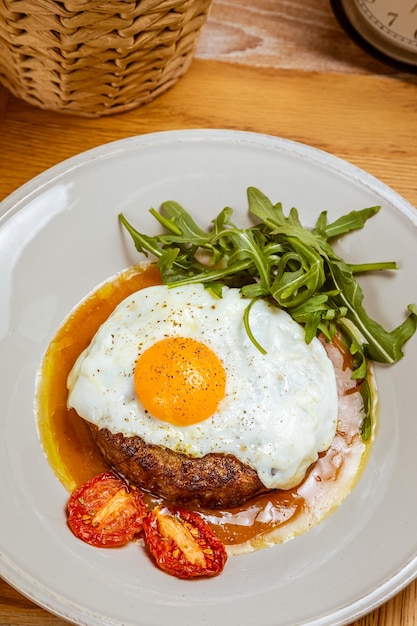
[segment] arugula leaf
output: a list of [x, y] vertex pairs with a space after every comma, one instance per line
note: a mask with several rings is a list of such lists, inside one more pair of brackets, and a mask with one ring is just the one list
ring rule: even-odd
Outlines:
[[315, 231], [313, 231], [327, 240], [337, 238], [350, 232], [364, 227], [368, 219], [380, 211], [380, 206], [375, 206], [358, 211], [352, 211], [348, 214], [340, 217], [331, 224], [327, 224], [327, 212], [322, 212], [317, 221]]
[[361, 436], [364, 441], [368, 441], [371, 436], [372, 432], [372, 393], [370, 385], [367, 379], [364, 379], [360, 387], [360, 393], [362, 398], [364, 415], [361, 425]]
[[155, 217], [166, 230], [172, 233], [171, 235], [161, 235], [161, 241], [169, 243], [182, 243], [186, 244], [191, 243], [198, 246], [203, 246], [210, 242], [211, 238], [209, 234], [202, 230], [185, 210], [177, 203], [173, 201], [165, 201], [162, 205], [167, 217], [160, 214], [154, 209], [150, 209], [150, 213]]
[[388, 332], [377, 322], [369, 317], [362, 304], [363, 300], [363, 293], [361, 288], [354, 278], [351, 270], [343, 261], [334, 259], [330, 267], [334, 284], [339, 290], [337, 300], [343, 303], [347, 310], [345, 317], [350, 320], [363, 338], [365, 353], [374, 361], [385, 363], [393, 363], [397, 361], [403, 356], [402, 345], [416, 331], [417, 323], [416, 309], [412, 306], [408, 308], [410, 312], [406, 321], [393, 331]]
[[385, 363], [394, 363], [403, 357], [403, 345], [417, 330], [417, 306], [408, 305], [408, 315], [404, 322], [389, 332], [369, 316], [363, 305], [363, 292], [355, 276], [361, 272], [397, 270], [395, 261], [349, 265], [335, 253], [332, 243], [341, 237], [364, 227], [367, 221], [381, 209], [377, 206], [352, 211], [328, 224], [327, 211], [321, 211], [314, 228], [307, 228], [302, 225], [296, 208], [291, 208], [287, 217], [284, 213], [281, 203], [273, 204], [268, 197], [255, 187], [249, 187], [247, 191], [249, 212], [255, 223], [248, 228], [239, 228], [231, 222], [233, 210], [226, 206], [212, 221], [209, 230], [201, 229], [186, 210], [174, 201], [163, 202], [160, 212], [149, 210], [166, 232], [153, 237], [140, 233], [120, 214], [120, 220], [130, 234], [139, 253], [155, 256], [164, 283], [171, 285], [202, 283], [220, 297], [223, 285], [240, 288], [243, 296], [249, 299], [244, 321], [249, 337], [261, 350], [250, 330], [250, 309], [255, 298], [263, 297], [285, 310], [298, 322], [304, 325], [307, 343], [322, 332], [329, 341], [338, 332], [342, 333], [355, 360], [354, 379], [366, 378], [366, 358]]

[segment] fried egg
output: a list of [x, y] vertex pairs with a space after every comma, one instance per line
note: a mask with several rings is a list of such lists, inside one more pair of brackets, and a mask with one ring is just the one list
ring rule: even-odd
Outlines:
[[288, 489], [300, 483], [310, 465], [316, 461], [319, 453], [328, 449], [335, 435], [338, 416], [337, 386], [334, 369], [319, 339], [306, 343], [303, 328], [285, 312], [264, 300], [255, 301], [250, 311], [249, 321], [251, 332], [265, 353], [251, 341], [244, 323], [244, 313], [249, 301], [236, 289], [224, 287], [221, 299], [198, 284], [171, 288], [164, 285], [151, 286], [136, 292], [122, 301], [99, 329], [90, 344], [78, 358], [68, 378], [68, 403], [80, 416], [99, 427], [128, 436], [139, 436], [147, 443], [164, 447], [191, 457], [202, 457], [209, 453], [231, 454], [255, 470], [266, 489]]

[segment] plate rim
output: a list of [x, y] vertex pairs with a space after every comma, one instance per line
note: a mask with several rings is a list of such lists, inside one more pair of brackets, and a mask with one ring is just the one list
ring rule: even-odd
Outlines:
[[[320, 148], [291, 139], [258, 132], [216, 128], [200, 128], [150, 132], [114, 140], [96, 146], [69, 157], [49, 167], [24, 183], [5, 197], [0, 203], [0, 228], [9, 215], [10, 211], [19, 210], [18, 205], [30, 195], [61, 176], [81, 167], [89, 162], [108, 158], [121, 152], [139, 147], [143, 149], [152, 146], [175, 143], [181, 143], [204, 140], [259, 145], [299, 155], [308, 153], [312, 161], [322, 164], [326, 161], [326, 166], [344, 175], [359, 181], [370, 189], [382, 189], [392, 200], [392, 204], [400, 204], [402, 213], [417, 226], [416, 208], [407, 200], [386, 183], [360, 167], [340, 157]], [[327, 163], [328, 158], [332, 164]]]

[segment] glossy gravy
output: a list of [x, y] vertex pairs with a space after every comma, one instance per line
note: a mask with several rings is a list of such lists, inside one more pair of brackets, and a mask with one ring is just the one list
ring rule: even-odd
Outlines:
[[[242, 506], [223, 510], [199, 509], [201, 513], [213, 527], [232, 553], [244, 552], [287, 540], [318, 523], [340, 504], [356, 483], [370, 446], [361, 440], [360, 425], [362, 418], [362, 399], [355, 381], [351, 380], [351, 360], [341, 343], [324, 345], [334, 365], [337, 377], [339, 400], [339, 420], [336, 436], [329, 450], [321, 455], [299, 486], [290, 490], [269, 492], [251, 499]], [[39, 373], [37, 396], [37, 418], [42, 445], [53, 470], [66, 488], [71, 491], [86, 480], [109, 468], [92, 440], [88, 427], [73, 409], [67, 409], [67, 377], [80, 353], [87, 347], [98, 328], [122, 300], [133, 292], [150, 285], [161, 284], [160, 274], [154, 265], [145, 265], [132, 268], [101, 286], [84, 300], [67, 318], [48, 347]], [[150, 507], [161, 500], [149, 494], [144, 495]]]

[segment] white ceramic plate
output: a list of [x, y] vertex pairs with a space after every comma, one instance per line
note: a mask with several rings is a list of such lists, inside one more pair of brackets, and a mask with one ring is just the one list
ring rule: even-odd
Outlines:
[[12, 585], [44, 608], [76, 624], [140, 626], [165, 625], [315, 626], [346, 624], [370, 611], [408, 584], [417, 574], [417, 500], [415, 496], [417, 424], [414, 393], [417, 362], [417, 336], [407, 344], [404, 359], [393, 367], [376, 367], [381, 402], [380, 425], [371, 457], [358, 485], [342, 506], [320, 525], [304, 535], [274, 548], [230, 558], [222, 575], [214, 579], [184, 582], [163, 574], [148, 561], [143, 551], [133, 545], [117, 550], [98, 550], [75, 539], [66, 527], [65, 514], [67, 494], [51, 470], [40, 448], [32, 406], [36, 371], [47, 344], [69, 310], [97, 284], [137, 260], [132, 243], [122, 235], [116, 215], [122, 210], [140, 229], [154, 233], [155, 223], [147, 209], [169, 199], [177, 200], [205, 224], [227, 204], [235, 209], [235, 221], [246, 224], [246, 187], [257, 186], [275, 202], [282, 201], [285, 211], [296, 205], [305, 224], [312, 224], [319, 212], [327, 208], [330, 219], [350, 210], [381, 203], [382, 209], [361, 232], [347, 236], [339, 249], [350, 262], [397, 259], [402, 269], [393, 276], [380, 275], [362, 281], [369, 312], [389, 329], [403, 320], [407, 303], [416, 302], [417, 211], [390, 189], [366, 173], [326, 153], [282, 139], [241, 132], [201, 130], [152, 134], [105, 145], [69, 160], [40, 175], [7, 198], [0, 207], [0, 351], [2, 368], [0, 380], [0, 501], [3, 507], [0, 522], [1, 574]]

